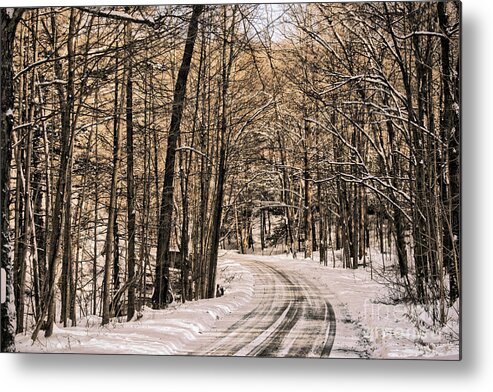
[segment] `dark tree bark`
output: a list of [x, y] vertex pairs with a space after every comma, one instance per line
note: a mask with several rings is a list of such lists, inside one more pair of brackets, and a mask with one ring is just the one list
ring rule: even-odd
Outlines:
[[111, 183], [110, 188], [110, 203], [108, 211], [108, 220], [105, 250], [105, 262], [103, 284], [103, 302], [102, 325], [108, 324], [111, 316], [111, 286], [110, 281], [112, 265], [115, 261], [114, 257], [116, 252], [115, 245], [115, 226], [117, 211], [117, 190], [118, 172], [120, 160], [120, 131], [118, 101], [119, 103], [118, 62], [118, 57], [115, 65], [114, 94], [114, 108], [113, 131], [113, 166]]
[[[61, 138], [61, 153], [59, 175], [56, 188], [54, 211], [51, 224], [52, 230], [50, 237], [50, 241], [48, 255], [48, 277], [45, 286], [45, 292], [44, 309], [32, 335], [32, 340], [36, 339], [45, 317], [47, 317], [45, 334], [46, 338], [52, 335], [55, 316], [56, 261], [60, 245], [60, 239], [62, 232], [62, 227], [65, 196], [70, 157], [70, 153], [74, 135], [71, 131], [71, 116], [73, 108], [74, 98], [74, 53], [75, 21], [75, 11], [73, 8], [70, 13], [69, 34], [67, 41], [68, 67], [68, 77], [65, 95], [61, 89], [59, 91], [59, 99], [62, 107], [61, 114], [62, 133]], [[61, 66], [55, 62], [55, 72], [58, 78], [62, 78], [61, 71]], [[53, 29], [56, 29], [56, 19], [53, 14], [52, 25]], [[53, 37], [53, 43], [55, 48], [55, 37]]]
[[6, 273], [6, 297], [5, 302], [1, 304], [1, 352], [15, 352], [15, 314], [13, 304], [14, 300], [13, 287], [13, 263], [11, 249], [9, 219], [10, 193], [10, 164], [12, 153], [12, 147], [11, 140], [14, 121], [13, 53], [13, 45], [16, 29], [24, 11], [23, 9], [4, 8], [0, 10], [0, 46], [1, 62], [0, 85], [1, 97], [0, 130], [0, 159], [1, 213], [0, 218], [1, 224], [0, 251], [1, 267]]
[[[46, 267], [46, 224], [47, 220], [43, 218], [45, 213], [43, 210], [43, 197], [49, 200], [48, 193], [48, 188], [49, 180], [47, 175], [43, 176], [42, 143], [43, 135], [45, 131], [45, 123], [43, 119], [40, 125], [35, 127], [33, 133], [33, 163], [32, 197], [34, 222], [33, 227], [35, 231], [33, 241], [36, 245], [36, 254], [33, 255], [33, 287], [35, 304], [34, 313], [34, 319], [37, 321], [41, 313], [42, 305], [42, 297], [41, 289], [43, 285]], [[38, 96], [40, 104], [36, 106], [35, 117], [43, 117], [44, 109], [42, 104], [43, 100], [42, 92], [40, 87], [35, 85], [34, 81], [38, 79], [38, 71], [33, 69], [32, 76], [33, 84], [36, 90], [32, 92], [34, 96]], [[36, 10], [35, 24], [32, 32], [33, 36], [33, 51], [36, 52], [36, 39], [39, 29], [39, 11]], [[42, 180], [44, 176], [46, 183], [46, 188], [43, 192]], [[38, 55], [34, 54], [33, 61], [36, 61]], [[44, 158], [48, 161], [48, 156]]]
[[131, 320], [135, 312], [135, 263], [136, 259], [135, 252], [135, 239], [136, 229], [135, 206], [134, 164], [134, 159], [133, 118], [133, 90], [132, 53], [131, 49], [132, 41], [131, 35], [132, 33], [131, 24], [127, 23], [126, 27], [127, 55], [127, 63], [126, 106], [126, 142], [127, 164], [127, 238], [128, 242], [127, 255], [127, 278], [129, 285], [127, 303], [127, 320]]
[[[99, 195], [99, 183], [96, 177], [94, 180], [94, 216], [93, 239], [94, 245], [93, 243], [92, 278], [92, 314], [97, 315], [97, 277], [98, 273], [97, 269], [98, 249], [97, 247], [98, 243], [98, 217]], [[94, 150], [95, 158], [95, 172], [97, 177], [99, 171], [98, 145], [99, 143], [99, 134], [97, 125], [93, 125], [95, 128], [95, 146]], [[98, 95], [96, 92], [94, 101], [97, 106], [98, 103]], [[93, 121], [96, 122], [95, 118]]]
[[[70, 316], [70, 307], [72, 292], [71, 292], [73, 276], [72, 243], [71, 223], [72, 217], [72, 208], [71, 204], [72, 186], [72, 177], [70, 173], [67, 176], [64, 206], [64, 224], [63, 245], [62, 264], [61, 287], [61, 313], [60, 320], [63, 324], [64, 328], [68, 326], [67, 321]], [[69, 171], [71, 171], [72, 164], [70, 161], [69, 165]], [[69, 159], [72, 161], [72, 152], [71, 150]]]
[[444, 192], [444, 204], [448, 209], [449, 218], [445, 219], [444, 236], [444, 261], [449, 277], [449, 283], [450, 289], [449, 300], [452, 305], [459, 296], [459, 259], [460, 251], [459, 247], [460, 221], [460, 149], [459, 84], [460, 59], [458, 59], [456, 76], [454, 76], [454, 68], [451, 62], [451, 54], [448, 16], [446, 12], [447, 3], [439, 2], [437, 6], [439, 25], [443, 35], [440, 40], [441, 46], [441, 60], [443, 84], [443, 100], [440, 123], [443, 139], [446, 143], [446, 149], [449, 183], [448, 192]]
[[[211, 237], [209, 257], [208, 284], [207, 298], [214, 298], [216, 293], [216, 279], [217, 263], [220, 235], [224, 194], [224, 185], [226, 178], [226, 152], [227, 150], [228, 104], [227, 98], [229, 86], [231, 69], [233, 61], [233, 47], [232, 38], [234, 34], [235, 14], [233, 10], [230, 32], [226, 30], [227, 20], [227, 12], [224, 8], [223, 22], [224, 28], [224, 36], [222, 48], [222, 69], [221, 92], [221, 110], [219, 136], [219, 161], [217, 169], [216, 196], [215, 195], [212, 219]], [[228, 33], [231, 35], [228, 43]], [[229, 45], [229, 52], [226, 50]]]
[[189, 193], [190, 185], [190, 173], [193, 161], [193, 155], [192, 151], [195, 147], [195, 143], [197, 128], [202, 80], [204, 65], [203, 47], [204, 43], [202, 42], [198, 67], [198, 77], [195, 95], [195, 105], [192, 123], [192, 131], [190, 143], [191, 151], [186, 154], [180, 154], [180, 175], [181, 183], [182, 215], [181, 240], [180, 248], [181, 256], [181, 300], [184, 302], [192, 298], [192, 285], [189, 285], [189, 277], [191, 270], [189, 255], [189, 220], [190, 222], [189, 213], [190, 197]]
[[308, 141], [310, 133], [310, 129], [307, 121], [305, 119], [304, 124], [303, 151], [303, 186], [304, 190], [303, 205], [304, 233], [305, 247], [304, 252], [305, 258], [312, 258], [313, 247], [312, 222], [311, 199], [311, 195], [310, 184], [311, 180], [310, 176], [308, 150]]
[[260, 237], [261, 247], [261, 251], [262, 253], [265, 248], [265, 211], [264, 209], [260, 209], [259, 215], [260, 219]]
[[208, 284], [208, 297], [211, 298], [215, 297], [216, 291], [216, 279], [217, 261], [219, 245], [221, 221], [223, 205], [224, 187], [226, 172], [226, 148], [224, 138], [224, 134], [226, 127], [226, 121], [223, 117], [221, 128], [221, 142], [218, 172], [218, 176], [216, 188], [216, 195], [214, 203], [212, 222], [211, 245], [209, 259], [210, 267], [209, 265]]
[[189, 23], [187, 37], [181, 65], [177, 77], [174, 92], [170, 129], [168, 136], [164, 180], [159, 219], [157, 256], [156, 265], [156, 272], [152, 302], [154, 308], [162, 308], [166, 306], [166, 299], [168, 290], [169, 276], [169, 258], [168, 258], [172, 228], [175, 165], [176, 149], [179, 136], [186, 92], [186, 87], [198, 29], [199, 18], [204, 8], [204, 5], [194, 5], [192, 15]]

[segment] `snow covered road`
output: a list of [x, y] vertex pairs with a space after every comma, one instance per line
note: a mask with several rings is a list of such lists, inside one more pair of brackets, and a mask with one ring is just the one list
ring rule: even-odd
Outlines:
[[326, 300], [327, 296], [317, 287], [294, 270], [282, 267], [287, 263], [273, 263], [250, 257], [242, 256], [241, 261], [242, 266], [248, 269], [254, 278], [254, 295], [252, 301], [239, 312], [233, 313], [217, 321], [213, 329], [202, 334], [193, 351], [183, 352], [185, 354], [225, 356], [309, 357], [325, 357], [329, 356], [335, 337], [336, 327], [334, 311], [331, 304]]
[[22, 352], [61, 352], [84, 353], [172, 355], [250, 356], [291, 357], [328, 357], [334, 342], [336, 327], [334, 310], [327, 298], [334, 298], [325, 285], [319, 288], [316, 280], [302, 272], [298, 263], [293, 260], [251, 255], [244, 255], [228, 252], [221, 259], [218, 268], [218, 282], [227, 289], [223, 297], [170, 305], [169, 309], [161, 310], [144, 309], [141, 317], [129, 322], [120, 322], [115, 319], [108, 326], [100, 327], [100, 317], [94, 316], [79, 320], [77, 327], [61, 328], [56, 326], [54, 335], [47, 339], [41, 335], [33, 345], [28, 334], [18, 334], [17, 339], [18, 350]]
[[[116, 318], [102, 328], [99, 316], [80, 317], [76, 327], [62, 328], [56, 325], [53, 336], [47, 339], [41, 335], [33, 345], [28, 332], [16, 336], [17, 349], [21, 352], [57, 352], [113, 354], [240, 356], [363, 358], [408, 358], [457, 359], [459, 355], [458, 336], [458, 319], [440, 330], [415, 326], [414, 313], [404, 304], [389, 302], [389, 287], [372, 278], [369, 270], [322, 267], [316, 260], [296, 259], [282, 255], [273, 256], [243, 255], [228, 251], [221, 255], [218, 267], [218, 283], [225, 287], [225, 296], [171, 305], [165, 310], [143, 309], [139, 316], [129, 322]], [[417, 315], [424, 321], [425, 312]]]

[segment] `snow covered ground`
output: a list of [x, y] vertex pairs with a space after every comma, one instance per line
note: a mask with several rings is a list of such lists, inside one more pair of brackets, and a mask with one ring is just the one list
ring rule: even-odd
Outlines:
[[17, 335], [17, 351], [24, 352], [63, 352], [82, 353], [172, 355], [191, 346], [198, 336], [206, 330], [210, 330], [216, 321], [250, 302], [253, 294], [254, 283], [252, 278], [238, 262], [226, 259], [221, 261], [218, 269], [220, 278], [218, 282], [225, 287], [227, 294], [219, 298], [189, 302], [182, 304], [173, 304], [164, 310], [154, 310], [150, 308], [146, 308], [130, 322], [114, 319], [108, 325], [101, 327], [101, 318], [94, 316], [79, 320], [77, 327], [63, 328], [55, 327], [53, 335], [47, 339], [40, 333], [38, 341], [33, 344], [28, 334]]
[[[39, 340], [32, 344], [28, 334], [17, 336], [17, 349], [22, 352], [64, 352], [81, 353], [170, 355], [193, 352], [199, 345], [201, 336], [212, 329], [222, 318], [240, 319], [255, 295], [255, 280], [245, 264], [250, 260], [257, 260], [292, 274], [302, 274], [304, 279], [326, 294], [335, 311], [337, 323], [336, 335], [330, 356], [338, 358], [402, 358], [459, 359], [459, 330], [458, 315], [451, 309], [450, 320], [445, 328], [437, 329], [430, 326], [424, 311], [412, 310], [405, 305], [392, 303], [389, 287], [377, 281], [378, 274], [374, 273], [371, 279], [370, 268], [354, 270], [321, 266], [315, 259], [294, 259], [285, 255], [270, 256], [240, 255], [231, 251], [221, 255], [219, 266], [219, 282], [226, 288], [224, 297], [172, 305], [166, 310], [144, 309], [140, 316], [128, 323], [116, 319], [106, 327], [101, 327], [99, 318], [93, 316], [79, 321], [78, 326], [70, 328], [56, 328], [52, 337], [46, 339], [40, 334]], [[420, 319], [420, 329], [415, 326], [416, 316]]]
[[[317, 255], [311, 260], [307, 259], [291, 260], [288, 265], [292, 268], [303, 272], [306, 278], [316, 282], [319, 287], [326, 288], [334, 294], [331, 300], [336, 315], [337, 331], [331, 357], [352, 357], [389, 359], [400, 358], [418, 358], [452, 360], [459, 359], [459, 327], [458, 304], [449, 310], [450, 321], [445, 328], [434, 328], [424, 309], [413, 309], [406, 304], [392, 303], [392, 289], [385, 282], [385, 278], [374, 271], [373, 278], [369, 267], [355, 270], [337, 267], [338, 256], [336, 253], [336, 269], [330, 266], [332, 261], [329, 261], [329, 267], [322, 266], [316, 261]], [[263, 256], [273, 259], [286, 260], [286, 256]], [[378, 265], [380, 254], [373, 254], [373, 262]], [[420, 328], [415, 326], [416, 317], [420, 319]]]

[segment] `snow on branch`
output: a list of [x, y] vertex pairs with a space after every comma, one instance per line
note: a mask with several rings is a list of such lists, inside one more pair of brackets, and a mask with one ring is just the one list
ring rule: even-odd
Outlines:
[[65, 85], [67, 84], [67, 81], [59, 79], [55, 79], [53, 80], [45, 81], [41, 82], [37, 82], [36, 85], [44, 87], [56, 84]]
[[416, 31], [411, 33], [404, 36], [395, 35], [397, 39], [404, 40], [411, 38], [415, 36], [435, 36], [441, 38], [449, 38], [448, 36], [444, 34], [439, 32], [427, 31]]
[[104, 17], [112, 19], [130, 22], [147, 25], [154, 28], [157, 26], [155, 21], [142, 17], [133, 16], [127, 13], [110, 9], [111, 10], [104, 10], [99, 7], [76, 7], [82, 11], [87, 12], [100, 17]]

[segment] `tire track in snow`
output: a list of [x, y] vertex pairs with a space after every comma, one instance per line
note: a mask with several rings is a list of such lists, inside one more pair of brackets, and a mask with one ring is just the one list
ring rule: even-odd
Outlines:
[[[232, 355], [241, 350], [270, 328], [270, 326], [276, 322], [276, 317], [284, 311], [288, 304], [288, 300], [282, 299], [282, 285], [276, 276], [269, 277], [263, 265], [249, 261], [243, 263], [250, 268], [255, 276], [256, 295], [253, 297], [256, 303], [254, 308], [225, 330], [221, 328], [217, 328], [214, 334], [218, 340], [212, 347], [207, 350], [206, 355]], [[277, 303], [278, 297], [281, 297], [281, 304]]]
[[330, 303], [316, 286], [297, 271], [283, 270], [282, 266], [251, 259], [238, 260], [254, 274], [256, 291], [254, 302], [247, 312], [238, 319], [238, 314], [233, 314], [220, 321], [213, 330], [203, 335], [202, 350], [192, 352], [188, 354], [220, 356], [301, 357], [329, 357], [334, 341], [336, 332], [335, 313]]

